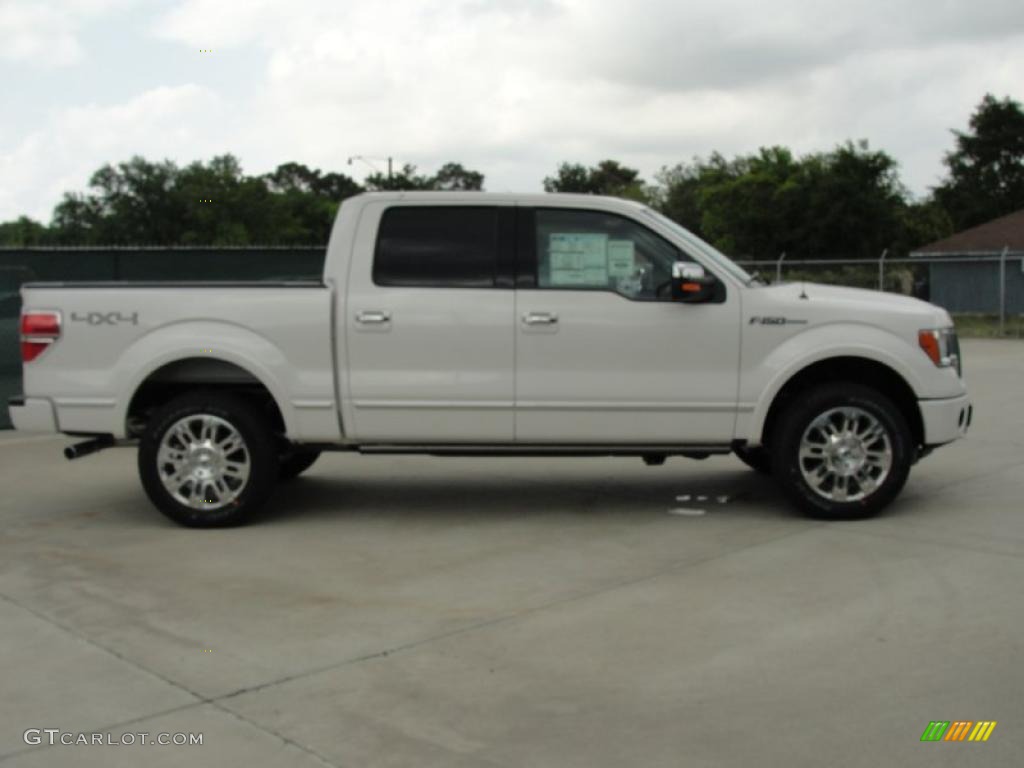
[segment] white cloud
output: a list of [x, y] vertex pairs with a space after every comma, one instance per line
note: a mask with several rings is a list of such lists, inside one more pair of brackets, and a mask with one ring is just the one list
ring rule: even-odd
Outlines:
[[0, 4], [0, 59], [26, 63], [44, 68], [64, 66], [75, 62], [81, 57], [82, 50], [67, 17], [54, 7], [41, 3], [15, 2], [9, 0]]
[[[166, 90], [179, 96], [171, 127], [128, 105], [83, 108], [105, 126], [115, 122], [131, 141], [97, 144], [68, 126], [71, 104], [0, 161], [39, 156], [43, 169], [23, 181], [42, 190], [34, 198], [55, 200], [60, 183], [80, 188], [91, 169], [137, 151], [187, 161], [221, 151], [236, 152], [248, 172], [263, 172], [289, 159], [341, 171], [348, 155], [388, 156], [429, 169], [453, 159], [486, 172], [488, 188], [532, 190], [564, 159], [591, 163], [610, 156], [641, 168], [649, 179], [660, 166], [718, 150], [728, 155], [782, 143], [802, 152], [827, 149], [846, 139], [866, 138], [904, 163], [906, 181], [919, 193], [936, 181], [953, 127], [960, 128], [985, 91], [1024, 97], [1024, 18], [1017, 0], [864, 0], [856, 4], [776, 0], [768, 6], [753, 0], [633, 0], [298, 0], [179, 0], [169, 10], [152, 16], [151, 34], [189, 49], [214, 48], [204, 65], [236, 74], [210, 80], [207, 91]], [[78, 19], [128, 0], [65, 0]], [[190, 113], [189, 98], [206, 98], [225, 118], [206, 121]], [[15, 205], [0, 191], [0, 220]], [[243, 56], [256, 66], [229, 70]], [[55, 0], [39, 0], [42, 8], [56, 8]], [[70, 148], [50, 159], [53, 146]]]
[[53, 113], [47, 126], [27, 136], [11, 151], [0, 156], [0, 220], [7, 220], [23, 213], [48, 222], [53, 207], [65, 191], [82, 190], [93, 172], [107, 162], [116, 163], [138, 154], [154, 160], [169, 157], [187, 161], [226, 151], [223, 136], [214, 134], [209, 128], [214, 125], [230, 125], [230, 116], [216, 96], [209, 90], [192, 84], [175, 87], [161, 87], [145, 92], [125, 103], [108, 106], [91, 105], [70, 107]]
[[62, 67], [77, 63], [83, 56], [83, 47], [78, 38], [79, 27], [86, 21], [101, 14], [136, 4], [140, 0], [0, 0], [0, 59], [46, 69]]
[[[257, 46], [268, 51], [261, 96], [248, 108], [277, 155], [252, 147], [256, 162], [270, 165], [286, 157], [335, 166], [350, 153], [390, 154], [427, 166], [450, 158], [475, 162], [487, 172], [492, 186], [535, 188], [560, 158], [593, 161], [609, 155], [640, 164], [649, 175], [660, 165], [712, 151], [752, 151], [762, 144], [783, 143], [805, 150], [826, 149], [847, 138], [868, 138], [874, 145], [907, 153], [911, 184], [920, 190], [935, 179], [950, 127], [958, 126], [987, 89], [1016, 89], [1024, 79], [1024, 54], [1019, 50], [1024, 21], [1017, 2], [1001, 0], [965, 4], [916, 0], [869, 0], [855, 5], [777, 0], [769, 12], [751, 0], [637, 0], [628, 4], [579, 0], [336, 2], [332, 0], [305, 0], [300, 14], [288, 4], [266, 0], [238, 4], [222, 0], [185, 0], [159, 24], [160, 33], [189, 45], [206, 35], [224, 46]], [[928, 135], [927, 144], [907, 139], [911, 134]]]

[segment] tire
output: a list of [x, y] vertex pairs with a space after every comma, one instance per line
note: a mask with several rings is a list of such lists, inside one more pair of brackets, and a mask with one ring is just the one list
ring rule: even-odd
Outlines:
[[913, 438], [906, 420], [890, 399], [876, 390], [856, 384], [835, 383], [825, 385], [804, 394], [783, 412], [772, 435], [773, 472], [785, 492], [798, 507], [812, 517], [830, 520], [866, 518], [875, 515], [896, 497], [906, 482], [914, 455]]
[[198, 528], [235, 526], [247, 522], [256, 510], [266, 502], [278, 477], [278, 460], [274, 436], [258, 409], [236, 396], [208, 391], [194, 391], [173, 399], [153, 414], [141, 439], [138, 454], [138, 468], [144, 490], [155, 506], [170, 519], [184, 526]]
[[297, 450], [280, 458], [278, 476], [280, 481], [285, 481], [293, 479], [297, 477], [314, 464], [321, 452], [318, 450]]
[[762, 474], [769, 475], [772, 473], [771, 460], [771, 456], [768, 450], [762, 446], [757, 447], [742, 447], [734, 449], [735, 455], [750, 468]]

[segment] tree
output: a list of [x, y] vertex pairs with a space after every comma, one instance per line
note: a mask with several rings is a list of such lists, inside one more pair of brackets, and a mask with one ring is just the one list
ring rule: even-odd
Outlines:
[[320, 172], [309, 168], [302, 164], [290, 162], [279, 165], [274, 171], [263, 176], [269, 190], [276, 193], [314, 193], [320, 181]]
[[707, 163], [696, 157], [691, 163], [680, 163], [672, 167], [664, 167], [657, 173], [652, 202], [661, 212], [701, 237], [705, 237], [702, 221], [703, 217], [702, 191], [708, 184], [708, 177], [714, 167], [725, 168], [728, 164], [722, 156], [715, 152]]
[[587, 168], [580, 163], [560, 163], [555, 177], [546, 177], [543, 182], [544, 192], [553, 193], [574, 193], [591, 194], [595, 193], [590, 182], [590, 174]]
[[876, 258], [881, 250], [905, 243], [907, 192], [899, 181], [897, 163], [887, 153], [870, 149], [866, 142], [844, 144], [827, 153], [817, 153], [798, 158], [785, 147], [762, 148], [757, 154], [727, 159], [716, 153], [706, 160], [699, 159], [660, 171], [653, 199], [662, 211], [735, 257], [774, 259], [784, 252], [792, 259], [817, 258]]
[[555, 176], [545, 178], [543, 182], [545, 191], [549, 193], [576, 193], [617, 196], [646, 202], [648, 195], [644, 183], [636, 169], [629, 168], [614, 160], [603, 160], [596, 166], [588, 168], [578, 163], [560, 163]]
[[50, 232], [46, 226], [26, 216], [22, 216], [15, 220], [0, 224], [0, 245], [17, 246], [30, 246], [46, 244], [50, 242]]
[[286, 163], [262, 177], [269, 191], [275, 194], [276, 210], [274, 241], [294, 243], [304, 242], [317, 243], [326, 241], [339, 205], [344, 199], [360, 193], [363, 188], [348, 175], [333, 172], [323, 173], [299, 163]]
[[439, 190], [462, 191], [478, 191], [483, 189], [484, 177], [482, 173], [464, 168], [460, 163], [448, 162], [442, 166], [434, 177], [432, 188]]
[[368, 176], [364, 182], [368, 190], [378, 191], [427, 190], [431, 189], [432, 178], [418, 174], [416, 165], [405, 164], [402, 168], [389, 174], [377, 172]]
[[[105, 165], [92, 175], [87, 194], [68, 193], [56, 207], [48, 236], [57, 242], [72, 244], [185, 244], [223, 245], [325, 243], [340, 201], [361, 191], [361, 187], [347, 175], [333, 172], [325, 173], [298, 163], [286, 163], [264, 176], [246, 176], [236, 157], [227, 154], [180, 168], [171, 161], [154, 163], [137, 156], [116, 165]], [[12, 240], [11, 227], [0, 229], [0, 237]]]
[[1020, 103], [1008, 97], [1000, 100], [987, 93], [970, 118], [968, 132], [953, 131], [956, 138], [956, 149], [946, 155], [945, 162], [948, 168], [948, 177], [935, 191], [936, 198], [947, 210], [957, 230], [967, 228], [1024, 208], [1024, 112]]
[[483, 188], [484, 175], [476, 171], [468, 170], [458, 163], [450, 162], [442, 166], [434, 176], [418, 174], [416, 165], [407, 164], [389, 176], [379, 172], [370, 175], [364, 180], [368, 189], [379, 191], [392, 190], [396, 191], [405, 190], [479, 190]]
[[283, 194], [295, 193], [302, 194], [310, 194], [331, 199], [336, 202], [360, 193], [363, 188], [348, 175], [333, 172], [322, 174], [318, 169], [311, 169], [302, 164], [290, 162], [280, 165], [272, 172], [262, 177], [270, 191]]

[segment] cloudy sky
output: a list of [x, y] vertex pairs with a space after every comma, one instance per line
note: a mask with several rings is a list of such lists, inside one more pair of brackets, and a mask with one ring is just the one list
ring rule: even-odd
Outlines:
[[0, 0], [0, 221], [25, 213], [46, 221], [63, 190], [82, 190], [96, 167], [136, 155], [185, 163], [232, 151], [248, 173], [263, 173], [288, 160], [364, 176], [366, 166], [346, 167], [348, 155], [391, 156], [429, 171], [451, 159], [485, 172], [488, 190], [534, 191], [562, 159], [591, 163], [610, 156], [653, 174], [659, 167], [717, 150], [730, 155], [770, 144], [786, 144], [802, 152], [828, 148], [848, 138], [864, 138], [898, 158], [907, 184], [919, 194], [938, 181], [953, 127], [962, 127], [985, 91], [1024, 100], [1024, 7], [1019, 0], [629, 0]]

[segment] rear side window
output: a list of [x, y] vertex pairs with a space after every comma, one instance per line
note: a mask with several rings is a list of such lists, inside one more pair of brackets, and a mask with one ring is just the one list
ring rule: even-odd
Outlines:
[[410, 206], [390, 208], [384, 212], [381, 220], [372, 273], [374, 284], [384, 286], [489, 288], [495, 286], [498, 254], [498, 209], [494, 207], [431, 207]]

